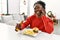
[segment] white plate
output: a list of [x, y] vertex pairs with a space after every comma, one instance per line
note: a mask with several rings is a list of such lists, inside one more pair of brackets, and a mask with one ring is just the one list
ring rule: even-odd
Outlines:
[[41, 31], [38, 31], [38, 33], [36, 33], [33, 35], [23, 34], [24, 31], [29, 30], [33, 30], [31, 29], [25, 29], [20, 32], [21, 33], [24, 35], [33, 36], [34, 37], [38, 35]]

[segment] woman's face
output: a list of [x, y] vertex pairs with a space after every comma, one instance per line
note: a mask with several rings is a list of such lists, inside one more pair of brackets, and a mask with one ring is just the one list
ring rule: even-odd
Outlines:
[[36, 13], [39, 17], [42, 13], [42, 7], [43, 9], [42, 5], [38, 4], [36, 4], [34, 5], [34, 9], [35, 15]]

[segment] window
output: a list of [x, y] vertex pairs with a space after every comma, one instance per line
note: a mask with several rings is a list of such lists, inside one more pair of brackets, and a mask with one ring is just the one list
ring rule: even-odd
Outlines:
[[1, 13], [1, 0], [0, 1], [0, 15]]
[[0, 14], [7, 14], [7, 0], [0, 0]]

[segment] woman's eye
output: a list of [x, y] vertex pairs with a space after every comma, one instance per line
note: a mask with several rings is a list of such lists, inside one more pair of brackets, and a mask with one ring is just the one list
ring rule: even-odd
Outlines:
[[35, 9], [39, 9], [39, 7], [35, 7], [37, 8], [33, 8]]

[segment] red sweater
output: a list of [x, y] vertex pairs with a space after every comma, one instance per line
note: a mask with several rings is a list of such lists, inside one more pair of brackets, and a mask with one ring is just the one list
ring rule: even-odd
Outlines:
[[36, 17], [36, 15], [32, 15], [31, 17], [27, 18], [27, 20], [22, 24], [21, 29], [23, 29], [29, 25], [30, 25], [30, 28], [32, 28], [36, 27], [40, 30], [44, 32], [51, 33], [52, 33], [53, 29], [53, 21], [47, 17], [45, 16], [39, 17], [41, 18]]

